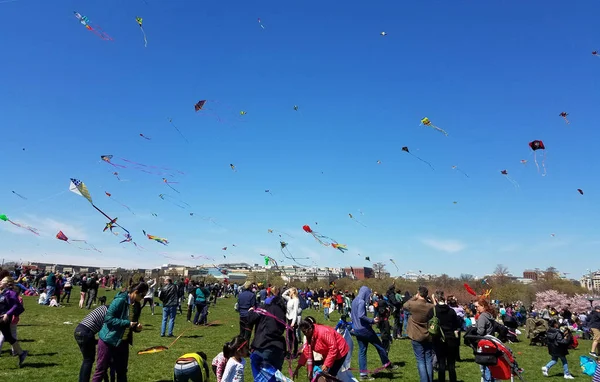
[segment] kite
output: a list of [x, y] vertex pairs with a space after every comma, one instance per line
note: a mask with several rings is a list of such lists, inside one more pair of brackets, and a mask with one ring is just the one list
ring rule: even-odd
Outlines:
[[145, 32], [142, 25], [143, 23], [143, 19], [140, 17], [136, 17], [136, 21], [138, 24], [143, 34], [145, 45], [146, 48], [147, 46], [147, 41]]
[[422, 125], [433, 128], [434, 129], [442, 133], [447, 136], [448, 136], [448, 133], [444, 130], [432, 124], [428, 117], [426, 117], [421, 120], [421, 125]]
[[330, 245], [334, 248], [339, 250], [340, 252], [345, 253], [346, 250], [347, 252], [347, 246], [344, 244], [333, 243]]
[[235, 172], [237, 172], [236, 168], [234, 164], [230, 164], [231, 169]]
[[524, 165], [526, 165], [528, 161], [526, 160], [520, 160], [520, 163]]
[[558, 115], [564, 119], [567, 125], [571, 123], [567, 120], [568, 113], [564, 112], [562, 112]]
[[382, 163], [381, 160], [377, 160], [377, 162], [376, 162], [378, 165]]
[[152, 139], [148, 137], [141, 133], [140, 132], [139, 136], [147, 140], [151, 140]]
[[265, 193], [269, 193], [272, 197], [273, 196], [271, 192], [269, 191], [271, 190], [265, 190]]
[[114, 218], [116, 219], [113, 219], [107, 223], [105, 225], [105, 229], [104, 227], [103, 232], [106, 232], [106, 230], [110, 230], [110, 232], [116, 235], [118, 234], [116, 233], [114, 233], [113, 230], [116, 225], [118, 218]]
[[399, 268], [393, 259], [389, 259], [391, 263], [393, 263], [397, 270], [398, 272], [399, 270]]
[[264, 25], [262, 23], [260, 18], [258, 18], [258, 22], [262, 29], [265, 29]]
[[[150, 354], [158, 353], [164, 351], [165, 351], [172, 347], [183, 335], [184, 334], [190, 330], [197, 329], [199, 328], [190, 328], [185, 330], [168, 346], [156, 346], [152, 347], [142, 350], [138, 351], [137, 355]], [[213, 321], [203, 326], [206, 327], [219, 324], [220, 324], [220, 321]], [[207, 359], [206, 354], [200, 352], [200, 354], [203, 359]]]
[[468, 178], [469, 178], [469, 176], [457, 166], [455, 166], [455, 165], [451, 167], [453, 168], [451, 169], [456, 170], [464, 175]]
[[[185, 141], [189, 143], [189, 141], [187, 139], [181, 132], [177, 127], [172, 121], [172, 118], [169, 118], [169, 121], [171, 125], [175, 128]], [[200, 110], [201, 109], [196, 109], [196, 111]], [[197, 105], [196, 106], [197, 108]]]
[[170, 182], [165, 178], [162, 179], [164, 183], [168, 186], [174, 191], [178, 193], [180, 193], [179, 191], [175, 189], [171, 186], [169, 185], [172, 183], [179, 183], [177, 182]]
[[12, 193], [21, 198], [22, 199], [27, 200], [27, 198], [21, 195], [13, 190]]
[[410, 152], [408, 147], [404, 146], [403, 148], [402, 146], [402, 151], [406, 152], [419, 160], [425, 163], [433, 170], [434, 170], [433, 166], [428, 162], [415, 155]]
[[194, 107], [196, 112], [200, 111], [203, 108], [207, 101], [205, 100], [201, 100], [197, 102]]
[[299, 111], [299, 109], [298, 105], [294, 105], [293, 109], [296, 111]]
[[295, 238], [294, 237], [284, 232], [271, 229], [268, 229], [268, 233], [272, 233], [271, 234], [275, 232], [279, 233], [278, 237], [279, 236], [280, 238], [282, 233], [283, 234], [291, 238]]
[[359, 221], [355, 218], [354, 217], [350, 212], [348, 215], [350, 218], [351, 219], [356, 222], [356, 223], [361, 225], [366, 228], [366, 224], [365, 226], [362, 222]]
[[297, 258], [293, 256], [287, 247], [288, 245], [289, 244], [283, 241], [280, 241], [280, 250], [284, 257], [295, 262], [299, 265], [303, 267], [309, 267], [306, 265], [304, 265], [298, 262], [298, 260], [303, 260], [310, 259], [306, 257], [304, 258]]
[[582, 196], [584, 193], [582, 189], [577, 189], [577, 190]]
[[169, 243], [167, 239], [158, 237], [153, 235], [148, 234], [143, 230], [144, 235], [146, 235], [149, 240], [153, 240], [166, 246]]
[[474, 296], [477, 296], [477, 293], [466, 283], [464, 284], [463, 285], [468, 293]]
[[214, 259], [206, 256], [200, 255], [191, 255], [191, 258], [194, 259], [198, 259], [202, 258], [207, 260], [214, 261]]
[[240, 115], [242, 116], [247, 114], [247, 112], [242, 110], [241, 112], [240, 110]]
[[501, 174], [505, 176], [505, 178], [511, 182], [515, 188], [519, 188], [519, 184], [513, 179], [510, 177], [509, 176], [507, 170], [501, 170]]
[[135, 215], [135, 213], [126, 205], [113, 198], [112, 199], [112, 194], [105, 191], [105, 193], [110, 199], [124, 207], [128, 210], [133, 214]]
[[539, 173], [539, 166], [537, 160], [537, 155], [536, 151], [539, 150], [544, 150], [544, 155], [542, 161], [542, 167], [544, 172], [543, 172], [542, 176], [546, 176], [545, 160], [546, 158], [545, 147], [544, 143], [540, 140], [535, 140], [529, 143], [530, 148], [534, 151], [534, 161]]
[[120, 182], [121, 180], [119, 176], [119, 173], [117, 172], [113, 172], [113, 174]]
[[371, 261], [370, 257], [368, 256], [366, 256], [365, 259], [367, 261]]
[[91, 22], [87, 16], [83, 16], [77, 12], [73, 11], [75, 16], [85, 28], [91, 31], [103, 40], [112, 41], [113, 39], [101, 29], [98, 25], [94, 25], [92, 26]]
[[101, 160], [113, 166], [114, 167], [122, 168], [126, 168], [126, 166], [121, 165], [112, 163], [111, 161], [113, 157], [113, 155], [103, 155], [99, 158], [101, 158]]
[[[88, 245], [91, 248], [88, 248], [76, 247], [83, 250], [93, 250], [100, 253], [102, 252], [99, 250], [91, 244], [84, 240], [72, 240], [70, 241], [77, 242], [82, 242]], [[67, 242], [68, 244], [72, 244], [69, 241], [68, 237], [61, 231], [60, 231], [56, 234], [56, 238], [59, 240]]]
[[[190, 205], [178, 198], [171, 196], [167, 194], [159, 194], [159, 197], [163, 200], [167, 201], [183, 209], [187, 208], [180, 204], [183, 204], [188, 207], [190, 207]], [[193, 216], [193, 213], [190, 213], [190, 216]]]
[[[338, 249], [343, 252], [345, 251], [343, 249], [347, 249], [345, 245], [341, 245], [337, 243], [337, 241], [312, 230], [309, 225], [304, 225], [303, 228], [304, 231], [310, 234], [321, 244], [325, 246], [331, 246], [334, 248]], [[342, 249], [340, 249], [341, 246]]]
[[[172, 172], [178, 172], [176, 173], [184, 175], [184, 172], [175, 169], [171, 169], [166, 167], [161, 167], [143, 164], [130, 160], [123, 158], [118, 158], [121, 160], [135, 166], [131, 167], [128, 167], [124, 165], [117, 164], [118, 167], [127, 168], [131, 168], [135, 170], [150, 174], [162, 176], [167, 175], [172, 177], [175, 176]], [[151, 171], [153, 170], [163, 170], [171, 172], [169, 173], [158, 171]], [[105, 157], [110, 157], [109, 160], [114, 156], [110, 155]], [[110, 163], [113, 165], [116, 165], [111, 161]]]
[[600, 53], [599, 55], [598, 51], [592, 51], [592, 55], [597, 56], [595, 57], [600, 57]]
[[25, 229], [38, 236], [39, 236], [38, 230], [35, 228], [15, 222], [9, 219], [6, 215], [2, 214], [0, 214], [0, 220], [11, 223], [12, 224], [17, 227]]
[[555, 233], [551, 233], [550, 235], [551, 237], [555, 237]]
[[388, 34], [384, 31], [383, 31], [379, 34], [382, 36], [386, 36]]

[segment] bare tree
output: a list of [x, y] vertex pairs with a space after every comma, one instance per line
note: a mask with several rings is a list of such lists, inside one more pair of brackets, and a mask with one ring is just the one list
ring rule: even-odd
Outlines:
[[470, 282], [474, 280], [476, 278], [471, 274], [461, 274], [459, 278], [461, 282]]
[[385, 266], [385, 264], [383, 263], [373, 263], [372, 267], [376, 278], [381, 278], [381, 275], [385, 273], [386, 273]]
[[509, 275], [509, 272], [507, 267], [502, 264], [498, 264], [495, 269], [494, 272], [494, 276], [499, 277], [505, 277]]

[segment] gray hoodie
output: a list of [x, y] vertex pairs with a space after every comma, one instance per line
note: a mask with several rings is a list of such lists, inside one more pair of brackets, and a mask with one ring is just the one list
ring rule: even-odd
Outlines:
[[374, 319], [367, 317], [366, 305], [372, 292], [367, 286], [362, 286], [359, 291], [358, 295], [352, 302], [351, 317], [355, 334], [360, 335], [367, 335], [374, 331], [371, 326], [374, 324]]

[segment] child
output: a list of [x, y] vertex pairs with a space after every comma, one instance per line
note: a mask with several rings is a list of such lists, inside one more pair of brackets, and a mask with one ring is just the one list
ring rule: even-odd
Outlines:
[[53, 296], [52, 296], [49, 306], [52, 307], [59, 307], [59, 304], [57, 300], [57, 296], [55, 295]]
[[45, 301], [47, 296], [46, 292], [43, 292], [39, 295], [38, 304], [43, 305]]
[[244, 381], [244, 368], [247, 361], [243, 358], [249, 356], [249, 350], [248, 341], [242, 336], [237, 336], [230, 342], [225, 344], [223, 348], [223, 356], [228, 359], [222, 378], [221, 382], [240, 382]]
[[221, 382], [224, 371], [228, 360], [225, 357], [223, 352], [219, 352], [213, 359], [211, 365], [212, 363], [212, 369], [216, 377], [217, 381], [217, 382]]
[[[206, 361], [207, 357], [205, 353], [201, 352], [189, 353], [183, 355], [177, 359], [174, 369], [174, 381], [193, 381], [204, 382], [209, 381], [209, 370]], [[205, 375], [201, 374], [203, 369], [205, 371]]]
[[[10, 332], [12, 336], [16, 341], [17, 338], [17, 325], [19, 321], [20, 317], [19, 315], [13, 315], [12, 320], [10, 324]], [[20, 294], [21, 290], [19, 288], [15, 288], [14, 290], [21, 305], [23, 305], [23, 299]], [[5, 339], [2, 333], [0, 333], [0, 351], [1, 353], [2, 346], [5, 340]], [[15, 350], [13, 346], [11, 346], [11, 351], [13, 356], [16, 355], [16, 354]]]
[[546, 366], [542, 367], [542, 374], [547, 377], [549, 369], [556, 364], [559, 358], [563, 364], [564, 376], [565, 379], [575, 379], [569, 372], [566, 356], [568, 353], [568, 348], [573, 340], [572, 335], [565, 326], [559, 329], [557, 320], [551, 319], [549, 322], [549, 328], [547, 332], [547, 337], [548, 351], [552, 359]]
[[328, 296], [324, 298], [322, 303], [323, 305], [324, 318], [329, 321], [330, 320], [329, 311], [331, 303], [331, 298]]
[[343, 314], [337, 324], [335, 328], [336, 331], [342, 335], [344, 335], [345, 330], [347, 329], [350, 331], [354, 330], [353, 329], [352, 322], [347, 322], [348, 316], [347, 314]]

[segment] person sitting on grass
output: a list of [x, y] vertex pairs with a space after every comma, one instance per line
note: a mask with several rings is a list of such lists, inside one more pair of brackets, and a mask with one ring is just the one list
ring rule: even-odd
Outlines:
[[196, 382], [209, 382], [209, 369], [207, 363], [207, 355], [203, 352], [197, 352], [195, 353], [187, 353], [178, 358], [174, 367], [174, 382], [185, 382], [189, 381]]

